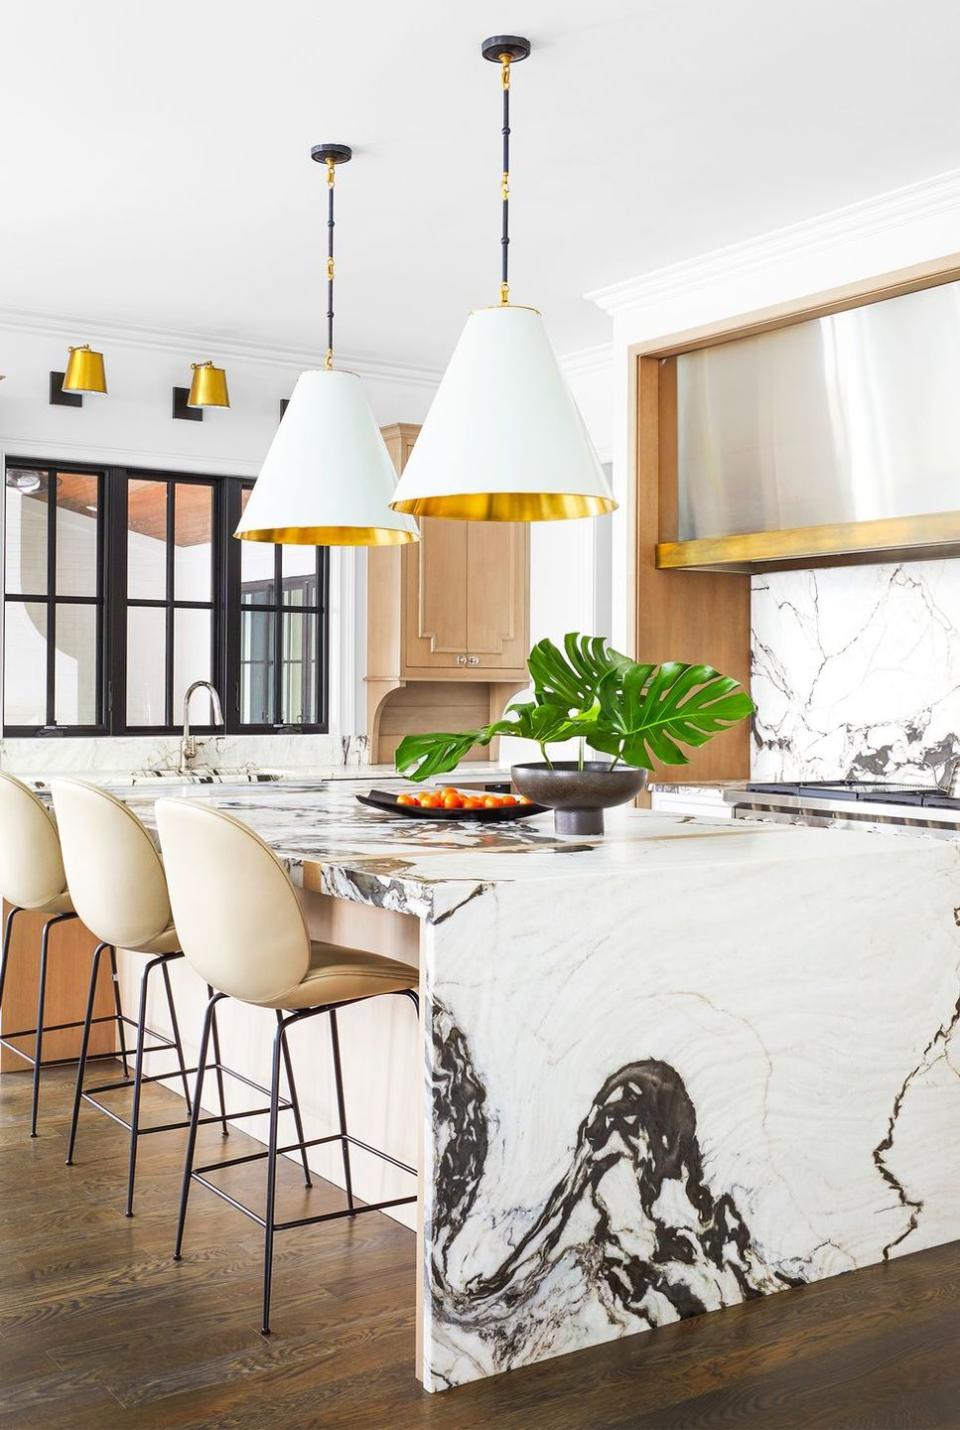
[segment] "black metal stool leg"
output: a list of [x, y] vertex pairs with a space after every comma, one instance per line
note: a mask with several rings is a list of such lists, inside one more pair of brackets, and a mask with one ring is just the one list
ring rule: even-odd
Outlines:
[[265, 1336], [271, 1334], [269, 1321], [272, 1279], [273, 1244], [274, 1239], [277, 1145], [278, 1138], [280, 1065], [286, 1023], [281, 1016], [274, 1037], [271, 1089], [264, 1240], [264, 1278], [261, 1334]]
[[159, 956], [148, 961], [141, 978], [137, 1033], [137, 1041], [134, 1076], [133, 1101], [131, 1114], [127, 1196], [125, 1214], [132, 1218], [139, 1135], [139, 1125], [146, 1029], [146, 1019], [149, 975], [155, 967], [164, 963], [164, 956]]
[[2, 954], [0, 954], [0, 1007], [2, 1007], [3, 995], [6, 977], [9, 951], [12, 937], [14, 917], [23, 910], [18, 906], [12, 906], [9, 910], [5, 921], [2, 948]]
[[113, 986], [116, 1022], [124, 1077], [129, 1077], [129, 1069], [124, 1022], [123, 1022], [116, 949], [110, 946], [111, 975]]
[[192, 1174], [204, 1079], [212, 1026], [215, 1021], [216, 1004], [226, 995], [215, 993], [210, 998], [204, 1019], [198, 1059], [198, 1066], [191, 1117], [184, 1163], [174, 1256], [174, 1260], [181, 1260], [185, 1224]]
[[78, 1126], [78, 1121], [82, 1095], [91, 1026], [94, 1009], [101, 954], [109, 946], [100, 942], [95, 949], [92, 960], [88, 997], [81, 1041], [66, 1161], [66, 1165], [72, 1165]]
[[352, 1214], [354, 1210], [349, 1144], [346, 1139], [347, 1127], [336, 1009], [330, 1008], [330, 1016], [331, 1038], [335, 1075], [336, 1092], [341, 1136], [341, 1147], [348, 1206]]
[[33, 1074], [31, 1126], [30, 1137], [36, 1139], [41, 1072], [45, 1002], [49, 944], [49, 934], [53, 925], [62, 921], [69, 915], [55, 915], [44, 923], [42, 934], [39, 972], [38, 995]]
[[174, 1043], [185, 1097], [188, 1115], [192, 1114], [191, 1099], [177, 1017], [168, 966], [169, 959], [165, 959], [161, 966], [163, 975]]
[[[307, 1158], [307, 1150], [302, 1144], [306, 1141], [303, 1127], [297, 1090], [293, 1073], [292, 1062], [285, 1031], [284, 1031], [281, 1042], [289, 1093], [300, 1149], [305, 1181], [305, 1186], [312, 1187], [312, 1181]], [[280, 1026], [283, 1022], [283, 1014], [277, 1010], [277, 1021]]]
[[[222, 1066], [217, 1018], [215, 1009], [212, 1024], [212, 1038], [220, 1107], [222, 1135], [225, 1137], [229, 1135], [229, 1129], [226, 1117]], [[207, 988], [209, 998], [214, 998], [214, 989], [208, 983]]]

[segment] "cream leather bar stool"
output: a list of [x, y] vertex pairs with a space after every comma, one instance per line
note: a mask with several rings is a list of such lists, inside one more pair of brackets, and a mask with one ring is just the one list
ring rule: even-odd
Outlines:
[[[33, 1066], [31, 1137], [37, 1136], [41, 1068], [75, 1062], [74, 1057], [43, 1060], [43, 1033], [63, 1031], [83, 1026], [82, 1019], [44, 1027], [50, 928], [60, 923], [77, 918], [68, 890], [56, 824], [42, 800], [20, 780], [0, 772], [0, 895], [9, 905], [0, 957], [0, 1004], [2, 1008], [14, 922], [18, 915], [26, 911], [47, 915], [41, 935], [36, 1028], [3, 1032], [0, 1044]], [[34, 1038], [33, 1055], [16, 1046], [16, 1039]], [[120, 1006], [117, 1000], [115, 1014], [96, 1018], [96, 1022], [115, 1021], [119, 1024]], [[110, 950], [112, 969], [116, 974], [115, 953]]]
[[[210, 1001], [204, 1023], [193, 1112], [185, 1162], [174, 1259], [180, 1260], [190, 1185], [195, 1179], [264, 1228], [264, 1272], [262, 1334], [269, 1335], [274, 1232], [415, 1202], [411, 1195], [358, 1207], [353, 1198], [349, 1146], [357, 1146], [416, 1176], [415, 1169], [349, 1135], [347, 1129], [336, 1012], [343, 1006], [388, 993], [406, 996], [418, 1007], [416, 968], [377, 955], [311, 940], [294, 886], [276, 855], [249, 828], [227, 814], [185, 800], [159, 799], [155, 809], [173, 909], [185, 955], [203, 979], [217, 990]], [[273, 1045], [269, 1139], [267, 1151], [198, 1167], [193, 1166], [206, 1051], [216, 1004], [224, 996], [276, 1011], [277, 1023]], [[297, 1127], [298, 1141], [278, 1148], [280, 1060], [286, 1060], [288, 1081], [292, 1081], [286, 1035], [291, 1024], [329, 1012], [340, 1131], [305, 1142], [301, 1125]], [[299, 1150], [309, 1184], [305, 1149], [336, 1141], [341, 1144], [347, 1200], [345, 1210], [280, 1222], [275, 1217], [277, 1154]], [[265, 1217], [261, 1217], [206, 1179], [205, 1173], [263, 1158], [267, 1160]]]
[[[142, 1136], [188, 1127], [186, 1120], [143, 1127], [139, 1124], [143, 1083], [180, 1080], [189, 1115], [193, 1108], [184, 1058], [168, 965], [183, 956], [172, 916], [162, 861], [150, 836], [138, 818], [121, 802], [102, 789], [71, 779], [56, 779], [51, 785], [68, 885], [78, 914], [100, 943], [94, 955], [79, 1063], [66, 1162], [72, 1165], [82, 1100], [87, 1102], [128, 1130], [130, 1136], [126, 1214], [132, 1217], [139, 1140]], [[121, 947], [148, 957], [141, 978], [137, 1020], [120, 1015], [120, 1023], [136, 1027], [134, 1078], [129, 1080], [125, 1043], [121, 1043], [125, 1078], [86, 1088], [84, 1082], [100, 955], [104, 949]], [[157, 968], [161, 969], [173, 1036], [169, 1039], [146, 1026], [150, 975]], [[133, 1087], [132, 1112], [128, 1121], [96, 1099], [95, 1094]], [[144, 1076], [143, 1065], [147, 1053], [173, 1050], [179, 1066], [174, 1071]], [[214, 1029], [214, 1048], [221, 1096], [219, 1120], [227, 1133], [218, 1037]]]

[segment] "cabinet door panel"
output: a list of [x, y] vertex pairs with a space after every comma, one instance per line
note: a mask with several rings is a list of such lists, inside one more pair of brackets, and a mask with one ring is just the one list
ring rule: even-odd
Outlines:
[[528, 650], [528, 597], [529, 527], [523, 523], [468, 522], [466, 568], [466, 648], [472, 669], [523, 670]]
[[416, 669], [464, 666], [467, 649], [467, 595], [468, 523], [441, 519], [422, 519], [420, 542], [405, 548], [405, 665]]

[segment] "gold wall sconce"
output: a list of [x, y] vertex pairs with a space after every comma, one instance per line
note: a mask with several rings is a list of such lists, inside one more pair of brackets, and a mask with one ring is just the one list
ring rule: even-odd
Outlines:
[[173, 387], [173, 399], [172, 416], [178, 420], [202, 421], [205, 407], [230, 407], [225, 369], [215, 367], [211, 360], [191, 364], [193, 375], [190, 388]]
[[89, 344], [70, 347], [66, 373], [50, 372], [49, 400], [51, 405], [78, 407], [83, 406], [83, 393], [106, 394], [107, 388], [103, 354], [90, 348]]
[[216, 367], [211, 360], [192, 364], [193, 377], [186, 405], [192, 408], [217, 407], [230, 407], [225, 369]]

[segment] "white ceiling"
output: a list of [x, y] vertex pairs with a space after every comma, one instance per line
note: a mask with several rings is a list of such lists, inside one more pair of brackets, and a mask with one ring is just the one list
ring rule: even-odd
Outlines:
[[0, 307], [290, 346], [322, 348], [325, 191], [322, 170], [308, 159], [311, 143], [330, 140], [353, 144], [357, 158], [339, 175], [337, 342], [341, 352], [431, 367], [443, 366], [469, 307], [495, 301], [499, 259], [499, 92], [497, 71], [479, 57], [479, 41], [502, 30], [530, 35], [535, 51], [513, 76], [513, 297], [542, 309], [561, 353], [605, 341], [609, 325], [583, 292], [940, 172], [960, 163], [956, 58], [960, 45], [960, 7], [948, 0], [812, 0], [787, 4], [761, 0], [473, 0], [179, 0], [134, 4], [129, 0], [46, 0], [5, 6], [0, 38], [5, 63], [0, 102]]

